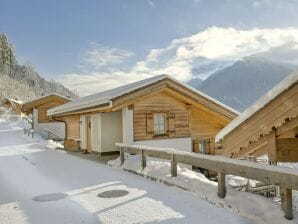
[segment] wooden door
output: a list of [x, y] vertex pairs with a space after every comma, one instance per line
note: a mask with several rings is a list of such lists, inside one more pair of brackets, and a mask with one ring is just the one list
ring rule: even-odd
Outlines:
[[87, 151], [90, 152], [92, 151], [91, 140], [91, 116], [87, 116], [86, 118], [86, 122], [87, 132], [86, 130], [87, 136]]

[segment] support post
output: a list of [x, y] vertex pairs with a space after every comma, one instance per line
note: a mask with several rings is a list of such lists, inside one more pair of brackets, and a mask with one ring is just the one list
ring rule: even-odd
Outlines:
[[171, 175], [172, 177], [176, 177], [177, 175], [177, 162], [176, 158], [174, 154], [172, 154], [171, 157]]
[[124, 151], [122, 147], [120, 147], [120, 165], [122, 166], [124, 163], [125, 158]]
[[224, 198], [226, 194], [225, 178], [225, 174], [221, 172], [218, 172], [218, 195], [220, 198]]
[[146, 166], [146, 156], [144, 154], [144, 150], [141, 150], [141, 169], [143, 170]]
[[285, 217], [289, 220], [293, 219], [293, 215], [292, 200], [292, 190], [284, 187], [281, 187], [281, 207], [285, 214]]

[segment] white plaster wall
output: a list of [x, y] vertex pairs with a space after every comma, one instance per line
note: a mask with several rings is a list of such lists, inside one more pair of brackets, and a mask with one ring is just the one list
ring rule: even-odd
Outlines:
[[86, 150], [87, 148], [86, 132], [86, 119], [85, 115], [80, 115], [80, 145], [81, 149]]
[[168, 148], [173, 148], [177, 150], [189, 152], [192, 152], [192, 143], [191, 138], [172, 138], [170, 139], [158, 139], [154, 140], [136, 141], [133, 143], [136, 145], [140, 145], [153, 147]]
[[33, 113], [32, 116], [34, 131], [37, 132], [38, 130], [37, 131], [38, 128], [38, 110], [37, 109], [33, 109]]
[[101, 113], [101, 152], [103, 152], [118, 151], [119, 149], [115, 145], [116, 142], [122, 142], [123, 138], [122, 133], [122, 111], [117, 112]]
[[[50, 130], [54, 133], [62, 137], [63, 138], [65, 138], [65, 123], [61, 122], [49, 122], [47, 123], [38, 123], [37, 131], [42, 137], [47, 139], [48, 134], [49, 133], [45, 131], [45, 129], [49, 129]], [[51, 138], [56, 138], [56, 136], [51, 135]]]
[[124, 107], [122, 111], [122, 124], [123, 142], [125, 144], [133, 144], [134, 140], [133, 125], [133, 110], [128, 110], [128, 107]]
[[91, 137], [92, 151], [101, 152], [101, 114], [99, 113], [97, 114], [95, 114], [91, 115]]
[[[47, 139], [48, 135], [48, 132], [45, 131], [45, 129], [48, 129], [55, 133], [63, 138], [65, 138], [65, 123], [63, 122], [54, 122], [42, 123], [38, 123], [38, 111], [37, 109], [33, 109], [33, 119], [34, 131], [38, 134], [42, 136], [43, 138]], [[52, 139], [56, 137], [51, 135]]]

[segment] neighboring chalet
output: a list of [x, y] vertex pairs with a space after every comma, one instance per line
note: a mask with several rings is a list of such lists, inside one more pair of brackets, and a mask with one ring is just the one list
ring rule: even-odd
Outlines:
[[262, 97], [228, 125], [216, 136], [216, 140], [219, 141], [221, 149], [216, 152], [234, 158], [239, 158], [248, 156], [257, 157], [267, 154], [271, 163], [280, 162], [298, 162], [298, 72], [291, 74], [277, 85], [265, 95]]
[[23, 102], [16, 99], [11, 99], [7, 98], [2, 101], [2, 105], [7, 109], [11, 111], [15, 114], [20, 115], [22, 112], [22, 106]]
[[65, 137], [65, 124], [62, 122], [53, 121], [48, 115], [47, 117], [47, 110], [58, 106], [67, 103], [71, 101], [71, 99], [69, 98], [56, 93], [51, 93], [53, 94], [46, 95], [29, 101], [23, 104], [22, 110], [26, 115], [30, 115], [32, 116], [33, 124], [34, 131], [39, 134], [45, 138], [49, 135], [48, 134], [47, 130], [49, 130], [54, 133], [63, 138]]
[[214, 154], [214, 136], [233, 119], [238, 115], [238, 112], [228, 107], [195, 89], [176, 80], [166, 75], [160, 75], [123, 86], [105, 91], [78, 99], [58, 107], [48, 110], [48, 113], [54, 120], [65, 121], [66, 125], [66, 130], [65, 149], [76, 150], [80, 148], [89, 152], [93, 151], [104, 154], [119, 150], [115, 145], [116, 142], [122, 142], [128, 144], [133, 144], [164, 147], [171, 147], [185, 151], [191, 151]]

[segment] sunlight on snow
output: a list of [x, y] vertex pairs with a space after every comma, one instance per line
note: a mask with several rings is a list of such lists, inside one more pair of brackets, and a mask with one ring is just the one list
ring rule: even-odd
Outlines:
[[41, 149], [32, 149], [24, 147], [25, 146], [32, 145], [34, 144], [28, 144], [24, 145], [10, 146], [0, 147], [0, 157], [5, 156], [11, 156], [27, 154], [39, 152], [45, 151]]
[[20, 209], [20, 204], [17, 202], [11, 202], [13, 203], [9, 203], [0, 205], [0, 224], [29, 224], [28, 219], [28, 218], [24, 212], [24, 211]]
[[[144, 190], [140, 190], [136, 188], [132, 188], [125, 185], [114, 185], [118, 182], [109, 182], [109, 183], [97, 185], [68, 192], [67, 193], [70, 199], [78, 203], [90, 212], [96, 214], [101, 222], [106, 223], [133, 223], [138, 223], [162, 221], [174, 219], [183, 218], [184, 216], [163, 204], [162, 202], [148, 197], [143, 197], [148, 193]], [[109, 190], [124, 190], [129, 192], [129, 194], [125, 196], [116, 198], [101, 198], [97, 197], [98, 194]], [[112, 216], [114, 220], [110, 220]]]
[[[125, 223], [129, 224], [134, 223], [144, 223], [159, 222], [167, 220], [183, 218], [185, 217], [181, 214], [168, 207], [161, 202], [147, 197], [142, 197], [142, 198], [135, 200], [130, 201], [126, 203], [122, 204], [117, 207], [112, 208], [99, 214], [98, 216], [101, 222], [106, 223], [120, 223], [125, 224]], [[113, 218], [111, 221], [111, 216]]]

